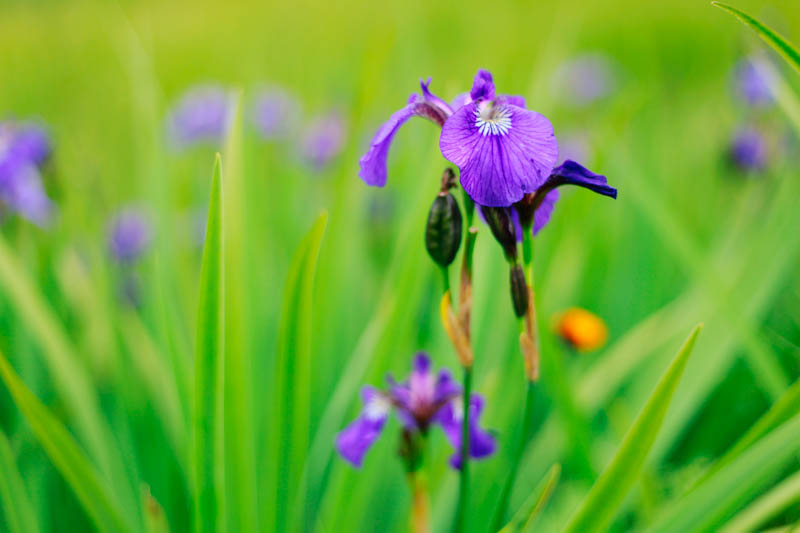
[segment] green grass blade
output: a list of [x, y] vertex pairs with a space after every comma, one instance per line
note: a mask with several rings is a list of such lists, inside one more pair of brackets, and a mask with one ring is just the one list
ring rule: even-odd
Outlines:
[[147, 486], [143, 486], [142, 490], [143, 514], [145, 522], [145, 533], [169, 533], [169, 527], [166, 515], [163, 508], [153, 496]]
[[194, 483], [194, 531], [212, 531], [216, 530], [219, 501], [219, 494], [215, 481], [217, 454], [215, 447], [218, 402], [217, 393], [218, 374], [221, 366], [220, 360], [224, 347], [224, 292], [222, 171], [220, 158], [217, 154], [214, 167], [201, 271], [197, 325], [193, 425], [193, 452], [192, 463]]
[[798, 471], [773, 488], [755, 501], [726, 524], [722, 531], [724, 533], [734, 533], [744, 531], [754, 531], [779, 513], [800, 501], [800, 471]]
[[555, 488], [561, 473], [561, 465], [555, 464], [550, 469], [543, 480], [539, 484], [515, 514], [510, 521], [499, 533], [508, 533], [524, 531], [531, 531], [537, 517], [546, 504]]
[[564, 531], [579, 532], [604, 531], [636, 479], [655, 440], [677, 386], [702, 326], [698, 325], [692, 332], [665, 372], [642, 410], [625, 436], [619, 449], [609, 465], [596, 481], [589, 493], [566, 527]]
[[38, 440], [50, 459], [72, 489], [84, 509], [100, 531], [117, 532], [133, 531], [133, 529], [125, 519], [110, 487], [100, 475], [69, 432], [31, 392], [25, 385], [2, 354], [0, 354], [0, 374], [15, 403], [27, 420]]
[[242, 116], [240, 99], [237, 95], [231, 101], [232, 117], [229, 136], [225, 147], [224, 216], [224, 236], [225, 304], [223, 393], [224, 427], [223, 448], [225, 483], [224, 521], [230, 531], [257, 531], [258, 506], [257, 501], [255, 438], [252, 393], [253, 380], [247, 309], [247, 250], [245, 206], [246, 183], [242, 159]]
[[70, 340], [64, 327], [59, 321], [53, 309], [49, 306], [24, 267], [2, 237], [0, 237], [0, 287], [8, 301], [39, 345], [45, 363], [61, 399], [66, 406], [79, 438], [86, 447], [91, 457], [108, 477], [119, 492], [119, 496], [131, 520], [140, 519], [138, 502], [111, 430], [101, 412], [100, 404], [89, 374]]
[[793, 459], [800, 444], [800, 413], [778, 427], [760, 440], [734, 461], [717, 472], [705, 482], [681, 496], [656, 522], [648, 531], [659, 532], [684, 531], [716, 531], [723, 520], [756, 494]]
[[14, 454], [6, 435], [0, 430], [0, 498], [6, 522], [10, 533], [35, 533], [41, 530], [23, 480], [17, 467]]
[[797, 49], [778, 33], [741, 10], [727, 4], [719, 2], [712, 2], [713, 5], [734, 15], [742, 22], [755, 31], [758, 36], [785, 58], [788, 63], [793, 66], [796, 70], [800, 71], [800, 53]]
[[708, 471], [695, 485], [699, 485], [719, 470], [733, 461], [754, 443], [784, 422], [800, 412], [800, 379], [794, 383], [750, 429], [738, 439], [736, 443], [718, 460], [712, 465]]
[[312, 292], [318, 257], [328, 218], [327, 212], [323, 212], [317, 219], [309, 232], [295, 252], [285, 285], [282, 316], [278, 340], [275, 407], [279, 420], [276, 426], [283, 429], [278, 455], [277, 487], [275, 526], [277, 531], [285, 531], [291, 516], [306, 516], [305, 513], [289, 513], [298, 505], [303, 505], [306, 499], [302, 491], [301, 478], [309, 446], [311, 383], [311, 344]]

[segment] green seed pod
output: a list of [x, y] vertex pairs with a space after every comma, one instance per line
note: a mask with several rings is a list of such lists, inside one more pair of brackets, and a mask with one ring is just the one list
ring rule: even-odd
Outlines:
[[516, 264], [511, 267], [510, 274], [510, 283], [512, 300], [515, 313], [517, 317], [523, 317], [527, 311], [529, 303], [529, 294], [523, 269], [520, 264]]
[[437, 196], [432, 205], [429, 213], [426, 227], [425, 238], [426, 249], [433, 260], [442, 267], [447, 267], [453, 262], [460, 246], [462, 234], [462, 218], [458, 204], [453, 195], [448, 192], [442, 192]]

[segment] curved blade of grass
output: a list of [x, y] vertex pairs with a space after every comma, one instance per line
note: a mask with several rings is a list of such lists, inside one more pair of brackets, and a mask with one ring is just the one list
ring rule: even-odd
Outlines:
[[37, 533], [40, 529], [37, 518], [30, 500], [22, 478], [18, 469], [12, 448], [5, 434], [0, 430], [0, 497], [5, 518], [5, 522], [9, 529], [9, 533]]
[[770, 490], [738, 514], [724, 526], [721, 533], [734, 533], [744, 531], [754, 531], [779, 513], [800, 501], [800, 471], [798, 471]]
[[543, 479], [515, 514], [507, 525], [500, 530], [500, 533], [508, 533], [524, 531], [532, 531], [535, 520], [546, 504], [555, 488], [561, 473], [561, 468], [560, 464], [554, 464]]
[[75, 426], [79, 438], [86, 447], [90, 456], [119, 492], [119, 496], [130, 521], [140, 520], [138, 499], [130, 480], [126, 473], [126, 468], [110, 428], [101, 412], [100, 404], [89, 374], [74, 348], [64, 328], [23, 266], [2, 237], [0, 237], [0, 286], [5, 296], [40, 347], [44, 362], [59, 394], [59, 398], [63, 401]]
[[291, 516], [305, 516], [305, 512], [289, 514], [297, 505], [303, 505], [306, 499], [302, 491], [301, 477], [309, 446], [311, 382], [311, 342], [312, 292], [318, 256], [328, 217], [327, 212], [322, 212], [294, 254], [284, 291], [282, 318], [279, 334], [277, 361], [275, 408], [279, 418], [275, 427], [282, 428], [278, 450], [278, 464], [274, 523], [277, 531], [288, 530], [287, 523]]
[[216, 530], [220, 495], [215, 478], [217, 455], [215, 444], [216, 429], [219, 422], [217, 412], [219, 403], [217, 385], [224, 345], [224, 266], [222, 177], [221, 160], [218, 153], [214, 166], [206, 232], [201, 271], [197, 322], [193, 424], [193, 446], [191, 463], [193, 468], [194, 490], [194, 531], [212, 531]]
[[69, 432], [31, 392], [25, 385], [2, 354], [0, 354], [0, 374], [15, 403], [28, 422], [47, 455], [72, 489], [84, 509], [100, 531], [117, 532], [134, 531], [125, 518], [111, 488], [100, 475]]
[[782, 36], [756, 19], [739, 9], [724, 3], [718, 2], [712, 2], [713, 5], [734, 15], [742, 22], [755, 31], [757, 35], [780, 54], [792, 66], [800, 72], [800, 52]]
[[642, 410], [625, 436], [619, 449], [609, 465], [596, 481], [589, 493], [566, 527], [564, 531], [585, 533], [595, 531], [604, 531], [636, 479], [655, 440], [681, 376], [703, 325], [697, 325], [665, 372]]
[[695, 487], [701, 484], [719, 470], [733, 461], [754, 443], [770, 432], [776, 427], [800, 412], [800, 379], [794, 383], [750, 429], [718, 460], [708, 470], [695, 484]]
[[700, 531], [716, 531], [723, 520], [749, 499], [758, 493], [789, 462], [793, 459], [800, 444], [800, 413], [775, 429], [765, 436], [734, 461], [717, 472], [704, 483], [682, 495], [647, 531], [660, 532], [681, 531], [685, 532]]

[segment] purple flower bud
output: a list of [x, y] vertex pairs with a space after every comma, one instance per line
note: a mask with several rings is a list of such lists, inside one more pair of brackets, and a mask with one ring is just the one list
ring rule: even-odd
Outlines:
[[118, 214], [112, 223], [109, 238], [109, 246], [112, 256], [121, 263], [131, 263], [138, 259], [146, 249], [151, 240], [152, 232], [150, 225], [142, 213], [133, 209], [126, 209]]
[[221, 87], [215, 86], [198, 86], [187, 91], [178, 102], [168, 118], [168, 130], [171, 138], [177, 147], [185, 147], [204, 142], [215, 144], [220, 144], [227, 133], [230, 117], [230, 99], [228, 91]]
[[730, 149], [730, 154], [731, 160], [740, 170], [748, 172], [755, 172], [763, 170], [766, 166], [767, 162], [768, 154], [767, 142], [763, 135], [757, 130], [751, 127], [747, 127], [739, 130], [734, 136], [731, 142]]
[[346, 126], [342, 117], [338, 112], [332, 112], [325, 116], [316, 119], [309, 125], [303, 138], [301, 148], [303, 157], [315, 170], [320, 171], [330, 164], [334, 158], [340, 154], [344, 145], [346, 130]]
[[278, 87], [268, 87], [261, 90], [256, 97], [253, 104], [252, 115], [253, 123], [261, 137], [266, 140], [272, 140], [283, 139], [289, 136], [298, 120], [300, 109], [299, 103], [290, 93]]

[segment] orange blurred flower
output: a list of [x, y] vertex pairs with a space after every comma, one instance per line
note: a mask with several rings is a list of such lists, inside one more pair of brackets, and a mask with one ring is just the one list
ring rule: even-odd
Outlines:
[[604, 345], [608, 336], [608, 330], [606, 324], [601, 318], [587, 310], [580, 308], [570, 308], [556, 317], [555, 330], [557, 334], [579, 352], [586, 352], [598, 349]]

